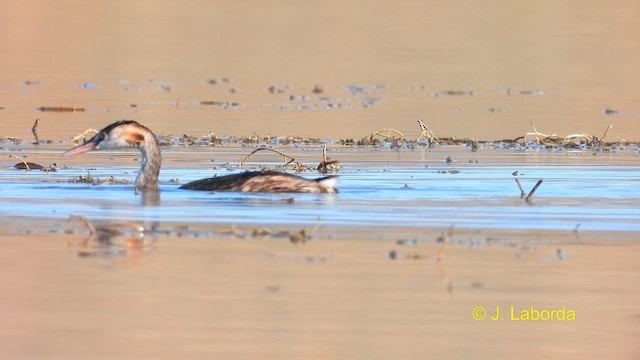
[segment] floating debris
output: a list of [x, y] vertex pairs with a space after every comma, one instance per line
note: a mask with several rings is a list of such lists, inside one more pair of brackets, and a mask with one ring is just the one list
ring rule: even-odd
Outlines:
[[208, 80], [207, 82], [212, 85], [215, 85], [221, 83], [229, 83], [230, 81], [230, 79], [226, 77], [222, 77], [224, 78], [213, 78]]
[[441, 91], [433, 94], [434, 97], [447, 96], [471, 96], [475, 95], [474, 91], [468, 90], [448, 90], [446, 91]]
[[289, 100], [295, 101], [293, 100], [300, 101], [306, 101], [311, 99], [307, 96], [305, 95], [289, 95]]
[[118, 179], [112, 176], [111, 176], [106, 179], [101, 179], [92, 176], [89, 171], [86, 176], [80, 175], [76, 178], [69, 180], [69, 182], [76, 183], [85, 183], [95, 185], [103, 185], [120, 184], [124, 184], [126, 185], [131, 184], [131, 181], [127, 179]]
[[428, 144], [432, 144], [439, 140], [438, 139], [435, 135], [426, 125], [422, 119], [418, 119], [417, 121], [421, 130], [421, 132], [416, 141], [419, 141], [424, 138], [428, 141]]
[[532, 197], [540, 185], [541, 185], [543, 181], [541, 178], [535, 185], [529, 193], [525, 199], [525, 201], [530, 202]]
[[345, 87], [345, 91], [352, 94], [369, 94], [375, 91], [375, 90], [385, 88], [385, 85], [379, 84], [375, 84], [373, 85], [349, 85]]
[[72, 143], [76, 143], [80, 142], [80, 140], [86, 141], [87, 135], [91, 134], [91, 136], [92, 136], [98, 133], [98, 131], [94, 129], [87, 129], [82, 133], [75, 136], [71, 141]]
[[267, 89], [270, 93], [274, 94], [278, 94], [287, 92], [291, 87], [287, 85], [272, 85]]
[[87, 83], [83, 83], [78, 85], [77, 86], [81, 88], [90, 89], [98, 87], [98, 85], [94, 83], [88, 82]]
[[568, 258], [567, 254], [561, 249], [559, 247], [556, 251], [556, 258], [561, 261], [563, 260], [567, 260]]
[[610, 130], [613, 128], [613, 124], [609, 124], [602, 137], [600, 138], [596, 137], [596, 136], [583, 133], [571, 134], [564, 137], [554, 134], [548, 135], [538, 131], [532, 121], [531, 125], [534, 131], [532, 132], [527, 132], [524, 137], [517, 138], [516, 140], [521, 139], [526, 142], [527, 137], [535, 136], [537, 145], [561, 145], [565, 146], [577, 139], [584, 141], [588, 145], [596, 145], [602, 143]]
[[284, 157], [284, 163], [283, 167], [285, 167], [292, 163], [294, 164], [294, 169], [298, 172], [303, 171], [311, 169], [304, 165], [297, 160], [293, 157], [271, 148], [262, 147], [254, 150], [247, 155], [238, 165], [239, 168], [242, 168], [250, 157], [256, 153], [262, 151], [270, 151]]
[[607, 107], [607, 108], [602, 111], [604, 114], [609, 115], [616, 115], [620, 113], [618, 110], [612, 109]]
[[45, 112], [83, 112], [87, 110], [83, 107], [63, 106], [43, 106], [35, 109], [38, 111]]
[[210, 101], [204, 100], [206, 101], [200, 101], [199, 103], [200, 105], [211, 106], [215, 106], [221, 108], [227, 109], [234, 108], [239, 108], [243, 106], [243, 104], [234, 102], [218, 101]]
[[318, 166], [317, 165], [317, 170], [322, 173], [324, 174], [331, 171], [332, 172], [336, 172], [340, 170], [340, 166], [338, 164], [341, 162], [338, 160], [334, 160], [330, 158], [326, 155], [326, 145], [323, 145], [322, 152], [322, 160]]
[[519, 90], [515, 92], [519, 93], [517, 94], [527, 95], [531, 95], [540, 96], [544, 95], [544, 92], [541, 90]]
[[416, 246], [418, 243], [418, 241], [414, 239], [399, 239], [401, 240], [397, 240], [396, 243], [397, 245], [406, 246]]

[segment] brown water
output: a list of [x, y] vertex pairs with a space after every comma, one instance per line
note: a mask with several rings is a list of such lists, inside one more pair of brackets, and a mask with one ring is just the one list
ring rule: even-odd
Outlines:
[[[415, 137], [420, 132], [414, 120], [422, 116], [437, 135], [484, 139], [515, 138], [530, 130], [532, 121], [540, 132], [566, 134], [582, 132], [600, 136], [611, 122], [616, 126], [610, 136], [636, 140], [639, 134], [637, 95], [640, 87], [634, 76], [640, 51], [637, 1], [624, 1], [608, 7], [596, 2], [572, 1], [505, 2], [447, 1], [402, 2], [334, 1], [298, 3], [285, 2], [212, 2], [146, 1], [90, 4], [80, 1], [43, 1], [31, 4], [9, 2], [0, 16], [0, 30], [4, 35], [0, 60], [4, 135], [25, 138], [35, 118], [41, 118], [41, 137], [58, 140], [121, 118], [135, 118], [161, 133], [217, 133], [239, 135], [262, 134], [295, 135], [328, 138], [362, 137], [378, 129], [392, 127]], [[43, 106], [77, 106], [91, 111], [77, 113], [37, 113], [34, 109]], [[317, 97], [335, 98], [333, 110], [280, 110], [307, 104], [327, 105]], [[242, 105], [237, 110], [200, 105], [200, 101], [234, 102]], [[473, 91], [473, 96], [455, 95], [433, 96], [444, 91]], [[375, 98], [382, 102], [364, 108], [360, 98]], [[609, 117], [601, 112], [609, 106], [623, 114]], [[364, 91], [353, 94], [344, 88], [357, 85]], [[325, 89], [320, 95], [310, 92], [316, 84]], [[270, 86], [285, 89], [285, 93], [269, 93]], [[306, 101], [289, 99], [289, 95], [311, 97]], [[542, 95], [523, 94], [519, 91], [538, 91]], [[207, 82], [212, 79], [220, 81], [214, 86]]]
[[[409, 149], [343, 147], [329, 142], [330, 156], [342, 160], [341, 193], [334, 197], [191, 193], [177, 190], [173, 180], [224, 174], [226, 161], [235, 166], [253, 147], [165, 146], [160, 198], [150, 199], [134, 195], [130, 185], [92, 185], [67, 182], [81, 175], [134, 179], [137, 154], [103, 153], [68, 160], [58, 157], [75, 134], [125, 118], [138, 120], [160, 134], [293, 135], [326, 139], [362, 138], [381, 128], [395, 128], [412, 140], [421, 133], [415, 119], [422, 118], [436, 135], [489, 139], [516, 138], [533, 129], [548, 134], [586, 133], [601, 136], [609, 124], [614, 124], [606, 140], [639, 140], [636, 72], [640, 32], [638, 3], [465, 1], [183, 2], [166, 0], [98, 3], [78, 1], [5, 2], [0, 17], [0, 136], [31, 140], [33, 120], [39, 118], [38, 137], [53, 144], [2, 141], [0, 220], [0, 357], [10, 359], [336, 358], [359, 359], [471, 358], [634, 359], [640, 357], [640, 339], [637, 144], [607, 152], [592, 149], [553, 151], [536, 148], [470, 150], [461, 146]], [[575, 311], [576, 320], [511, 320], [510, 307], [517, 313], [526, 309]], [[45, 165], [56, 162], [69, 166], [55, 173], [13, 171], [11, 153]], [[511, 173], [516, 170], [527, 189], [539, 178], [546, 179], [530, 205], [519, 198]], [[276, 146], [310, 165], [318, 162], [320, 146]], [[66, 112], [37, 111], [40, 106], [79, 107], [86, 111]], [[489, 317], [479, 321], [472, 316], [476, 306], [486, 307]], [[266, 155], [253, 160], [270, 166], [279, 162]], [[505, 320], [491, 320], [498, 306]], [[620, 112], [611, 116], [603, 112], [607, 107]]]

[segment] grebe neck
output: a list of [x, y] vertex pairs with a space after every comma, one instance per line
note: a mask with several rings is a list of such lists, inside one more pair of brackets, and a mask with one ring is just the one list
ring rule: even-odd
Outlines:
[[144, 189], [156, 189], [158, 185], [158, 181], [161, 164], [161, 151], [156, 136], [151, 131], [147, 129], [137, 146], [141, 154], [141, 166], [140, 171], [136, 179], [136, 188], [141, 190]]

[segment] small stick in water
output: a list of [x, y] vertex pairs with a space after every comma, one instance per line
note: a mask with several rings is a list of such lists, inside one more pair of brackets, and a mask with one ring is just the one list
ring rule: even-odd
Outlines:
[[269, 148], [257, 148], [247, 155], [239, 164], [241, 168], [249, 158], [254, 154], [260, 151], [270, 151], [282, 156], [286, 159], [284, 160], [291, 159], [285, 163], [284, 166], [286, 166], [291, 163], [293, 162], [295, 165], [296, 169], [299, 169], [304, 167], [303, 165], [294, 158], [277, 150]]
[[540, 179], [532, 189], [527, 196], [525, 200], [528, 202], [532, 201], [531, 200], [531, 198], [537, 189], [541, 184], [543, 181], [543, 179]]
[[609, 124], [609, 125], [605, 131], [603, 135], [600, 139], [600, 141], [603, 141], [613, 126], [613, 124]]
[[38, 135], [37, 132], [37, 128], [39, 123], [39, 119], [36, 119], [33, 126], [31, 130], [33, 135], [34, 135], [35, 139], [35, 140], [36, 145], [39, 141]]
[[520, 196], [522, 197], [520, 198], [524, 198], [526, 195], [526, 193], [523, 188], [519, 180], [520, 179], [515, 178], [515, 180], [521, 192]]

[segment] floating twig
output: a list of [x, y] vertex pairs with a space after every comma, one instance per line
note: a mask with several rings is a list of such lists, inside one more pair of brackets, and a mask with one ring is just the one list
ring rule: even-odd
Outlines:
[[[395, 129], [391, 128], [385, 128], [387, 129], [382, 129], [374, 132], [368, 137], [372, 138], [376, 136], [380, 136], [385, 138], [386, 139], [391, 140], [395, 140], [395, 137], [390, 134], [394, 133], [400, 137], [399, 141], [400, 140], [403, 141], [405, 140], [405, 136], [399, 131]], [[384, 132], [388, 132], [385, 135]]]
[[86, 111], [86, 109], [82, 107], [64, 106], [43, 106], [36, 109], [36, 110], [44, 112], [82, 112]]
[[543, 179], [540, 179], [532, 189], [529, 193], [525, 199], [528, 202], [530, 202], [533, 195], [538, 188], [542, 183], [543, 181]]
[[[273, 152], [284, 157], [285, 161], [284, 166], [286, 166], [293, 162], [297, 170], [298, 169], [304, 168], [304, 165], [302, 164], [293, 157], [283, 153], [277, 150], [269, 148], [257, 148], [250, 153], [239, 163], [239, 167], [242, 167], [249, 158], [254, 154], [260, 151], [264, 151], [264, 150]], [[288, 159], [290, 161], [286, 161]]]
[[520, 197], [523, 198], [526, 196], [526, 193], [523, 188], [518, 178], [515, 178], [515, 180], [521, 192]]

